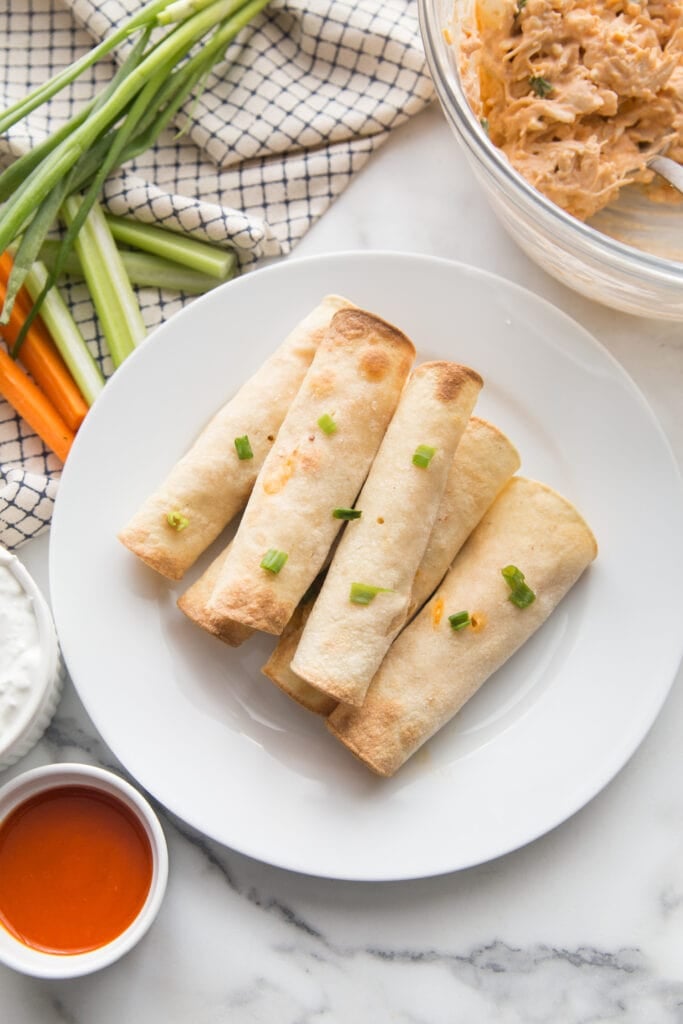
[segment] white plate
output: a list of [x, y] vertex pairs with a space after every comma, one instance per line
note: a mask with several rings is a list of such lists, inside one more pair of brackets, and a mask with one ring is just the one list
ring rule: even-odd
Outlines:
[[[204, 296], [157, 330], [117, 373], [88, 416], [66, 464], [52, 526], [50, 576], [55, 619], [71, 677], [98, 730], [131, 774], [172, 812], [206, 834], [238, 851], [282, 867], [320, 876], [373, 881], [428, 876], [479, 863], [527, 843], [563, 821], [596, 794], [627, 761], [660, 710], [680, 661], [683, 611], [683, 491], [670, 449], [648, 406], [626, 373], [592, 337], [548, 303], [490, 274], [439, 259], [401, 254], [360, 252], [292, 260], [252, 273]], [[255, 637], [235, 652], [191, 624], [175, 607], [176, 597], [209, 561], [209, 552], [180, 585], [165, 583], [120, 546], [114, 535], [187, 447], [201, 427], [304, 314], [327, 292], [338, 292], [401, 326], [415, 341], [420, 359], [447, 357], [480, 370], [486, 383], [476, 410], [506, 431], [522, 453], [522, 473], [549, 483], [578, 505], [599, 538], [600, 556], [542, 629], [425, 748], [390, 781], [375, 778], [327, 732], [322, 721], [290, 702], [259, 671], [274, 641]]]

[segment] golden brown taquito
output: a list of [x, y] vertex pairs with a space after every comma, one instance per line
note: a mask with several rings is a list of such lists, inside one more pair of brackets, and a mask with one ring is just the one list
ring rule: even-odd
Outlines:
[[177, 600], [177, 605], [186, 616], [197, 625], [216, 636], [230, 646], [237, 647], [247, 640], [254, 632], [251, 628], [235, 622], [224, 621], [219, 631], [207, 615], [206, 608], [222, 566], [228, 555], [230, 546], [228, 543], [212, 561], [208, 567], [197, 579]]
[[[213, 417], [188, 451], [172, 469], [164, 481], [146, 500], [118, 535], [120, 541], [150, 567], [169, 578], [179, 579], [244, 506], [287, 411], [310, 365], [316, 350], [335, 311], [353, 305], [341, 296], [327, 295], [290, 333], [284, 341], [253, 375]], [[247, 435], [254, 458], [239, 459], [235, 439]], [[168, 521], [169, 513], [182, 517], [188, 524], [177, 530]]]
[[[347, 704], [359, 706], [383, 658], [408, 615], [416, 571], [424, 555], [457, 448], [483, 384], [478, 373], [457, 363], [441, 361], [420, 364], [412, 373], [356, 503], [362, 517], [348, 523], [300, 639], [290, 668], [298, 675], [328, 695]], [[358, 585], [378, 588], [376, 595], [364, 603], [357, 602]], [[416, 452], [424, 447], [427, 463], [416, 464]]]
[[336, 707], [337, 701], [312, 686], [291, 670], [291, 662], [307, 619], [313, 606], [315, 595], [311, 594], [309, 600], [303, 600], [297, 607], [269, 658], [261, 671], [285, 693], [303, 707], [314, 713], [326, 716]]
[[501, 430], [486, 420], [473, 416], [468, 423], [455, 454], [447, 480], [445, 489], [423, 558], [415, 576], [408, 615], [409, 619], [418, 611], [440, 583], [461, 547], [496, 497], [520, 465], [520, 456], [515, 446]]
[[[335, 507], [352, 505], [364, 480], [398, 402], [416, 352], [411, 341], [396, 328], [368, 312], [345, 308], [334, 316], [259, 475], [237, 531], [231, 550], [217, 580], [207, 608], [218, 628], [225, 618], [277, 635], [281, 634], [300, 600], [321, 569], [342, 522], [331, 515]], [[261, 565], [270, 550], [286, 555], [286, 563], [275, 573]]]
[[[382, 776], [392, 776], [410, 756], [453, 717], [491, 675], [541, 626], [597, 554], [597, 544], [589, 527], [571, 503], [549, 487], [523, 477], [513, 477], [463, 547], [440, 588], [416, 618], [397, 638], [371, 685], [362, 708], [338, 706], [326, 720], [330, 731], [373, 771]], [[512, 592], [500, 570], [511, 565], [520, 570], [536, 599], [524, 609], [516, 606], [510, 598]], [[448, 618], [467, 611], [472, 623], [455, 631]]]
[[[516, 448], [503, 432], [487, 421], [473, 416], [469, 421], [458, 446], [448, 475], [444, 492], [425, 552], [414, 580], [407, 617], [411, 618], [438, 586], [464, 542], [521, 463]], [[298, 608], [263, 671], [278, 686], [305, 707], [323, 714], [329, 713], [337, 703], [297, 675], [290, 666], [310, 610], [303, 616]]]

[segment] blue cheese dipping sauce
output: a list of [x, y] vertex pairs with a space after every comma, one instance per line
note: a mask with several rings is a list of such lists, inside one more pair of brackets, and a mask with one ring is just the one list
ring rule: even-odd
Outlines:
[[41, 737], [55, 710], [60, 695], [64, 671], [51, 615], [42, 594], [19, 560], [0, 546], [0, 769], [7, 767], [25, 754]]

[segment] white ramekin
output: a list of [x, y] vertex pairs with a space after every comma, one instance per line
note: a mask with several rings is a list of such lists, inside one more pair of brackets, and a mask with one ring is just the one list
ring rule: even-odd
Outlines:
[[153, 860], [152, 879], [146, 900], [134, 921], [114, 940], [94, 950], [84, 953], [60, 955], [43, 952], [26, 946], [0, 925], [0, 962], [21, 973], [41, 978], [63, 979], [86, 975], [109, 965], [129, 951], [146, 933], [159, 911], [166, 888], [168, 872], [168, 853], [164, 834], [156, 814], [143, 796], [125, 780], [110, 771], [84, 764], [64, 763], [35, 768], [16, 777], [0, 789], [0, 824], [9, 813], [26, 800], [50, 789], [72, 785], [95, 788], [121, 800], [135, 815], [149, 838]]
[[19, 707], [13, 720], [6, 729], [0, 728], [0, 770], [8, 767], [26, 754], [40, 739], [54, 714], [62, 691], [65, 670], [51, 613], [40, 589], [18, 558], [0, 545], [0, 566], [7, 568], [30, 599], [37, 624], [41, 655], [39, 685], [27, 697], [23, 705]]

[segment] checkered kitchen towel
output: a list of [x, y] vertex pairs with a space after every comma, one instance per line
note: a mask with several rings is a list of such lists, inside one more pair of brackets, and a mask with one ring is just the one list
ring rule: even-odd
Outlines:
[[[171, 227], [237, 250], [243, 270], [258, 265], [258, 260], [286, 255], [387, 136], [389, 130], [423, 108], [433, 96], [420, 41], [415, 0], [274, 0], [240, 35], [227, 54], [227, 63], [210, 77], [199, 99], [191, 107], [190, 128], [180, 137], [169, 131], [157, 145], [106, 183], [105, 200], [110, 211]], [[141, 4], [133, 0], [0, 0], [0, 105], [4, 107], [86, 50]], [[13, 549], [49, 526], [61, 465], [19, 417], [0, 399], [0, 544]], [[41, 108], [0, 139], [0, 162], [8, 163], [70, 114], [112, 75], [112, 64], [93, 67], [66, 98], [55, 97], [47, 113]], [[72, 283], [62, 290], [86, 339], [107, 376], [112, 370], [84, 285]], [[143, 314], [149, 329], [169, 317], [189, 298], [146, 288], [139, 293]]]

